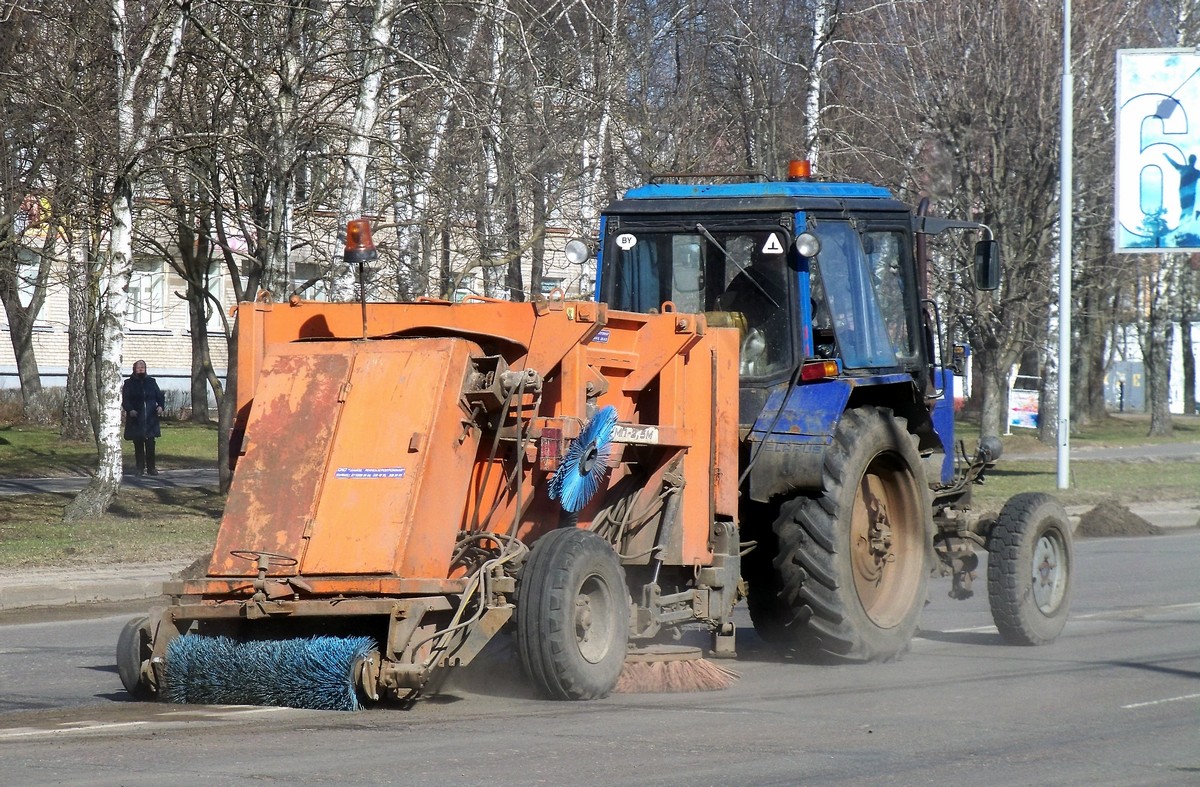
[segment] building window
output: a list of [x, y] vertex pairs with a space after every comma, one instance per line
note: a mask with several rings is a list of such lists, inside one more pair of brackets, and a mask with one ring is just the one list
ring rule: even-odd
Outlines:
[[127, 320], [132, 328], [160, 328], [165, 324], [164, 294], [166, 285], [162, 262], [141, 260], [135, 261], [130, 281]]
[[206, 326], [209, 332], [221, 333], [224, 329], [223, 311], [226, 305], [224, 280], [221, 274], [222, 266], [218, 263], [212, 263], [209, 268], [205, 278], [205, 287], [210, 296], [205, 301]]
[[292, 291], [298, 293], [302, 299], [317, 301], [329, 301], [329, 284], [324, 270], [319, 265], [312, 263], [297, 263], [294, 267], [294, 271], [291, 282]]

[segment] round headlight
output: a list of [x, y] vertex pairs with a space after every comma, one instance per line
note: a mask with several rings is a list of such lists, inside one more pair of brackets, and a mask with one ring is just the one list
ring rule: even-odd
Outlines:
[[809, 232], [804, 232], [797, 237], [794, 244], [797, 251], [800, 255], [809, 258], [814, 257], [819, 253], [821, 246], [819, 238], [815, 235]]
[[588, 261], [591, 257], [590, 249], [588, 245], [585, 241], [578, 239], [572, 239], [566, 243], [564, 250], [564, 254], [568, 262], [572, 264], [582, 264]]

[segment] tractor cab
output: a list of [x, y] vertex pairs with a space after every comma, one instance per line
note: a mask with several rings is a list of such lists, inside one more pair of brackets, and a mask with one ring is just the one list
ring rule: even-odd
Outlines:
[[678, 311], [706, 313], [710, 325], [736, 327], [741, 335], [740, 369], [743, 389], [761, 390], [787, 384], [800, 369], [800, 381], [809, 382], [837, 377], [864, 378], [899, 375], [923, 391], [929, 386], [930, 346], [923, 336], [921, 301], [910, 210], [881, 187], [804, 181], [702, 185], [657, 183], [635, 189], [611, 206], [603, 217], [599, 255], [598, 298], [616, 309], [653, 313], [668, 303]]
[[948, 363], [936, 359], [937, 349], [951, 347], [948, 337], [934, 338], [940, 328], [928, 291], [923, 236], [951, 229], [982, 230], [988, 239], [977, 248], [977, 274], [994, 280], [999, 259], [988, 230], [980, 224], [928, 218], [875, 185], [814, 180], [801, 171], [787, 181], [691, 182], [684, 176], [669, 176], [630, 191], [603, 211], [597, 257], [597, 299], [616, 309], [649, 314], [665, 309], [705, 314], [709, 326], [737, 328], [740, 339], [739, 425], [746, 445], [790, 443], [787, 451], [767, 451], [785, 464], [772, 470], [768, 456], [757, 459], [749, 476], [752, 495], [756, 500], [785, 491], [820, 486], [819, 459], [844, 409], [866, 403], [883, 404], [907, 419], [924, 452], [939, 454], [941, 482], [949, 482], [954, 472], [952, 406], [945, 396]]

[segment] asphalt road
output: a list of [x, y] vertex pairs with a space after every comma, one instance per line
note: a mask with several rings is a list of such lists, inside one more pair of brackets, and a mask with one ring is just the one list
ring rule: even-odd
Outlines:
[[0, 615], [0, 784], [158, 784], [169, 783], [405, 784], [772, 785], [815, 784], [1200, 784], [1200, 533], [1193, 530], [1160, 537], [1079, 541], [1071, 620], [1059, 642], [1039, 649], [1005, 646], [991, 626], [986, 597], [956, 602], [945, 597], [948, 581], [937, 580], [912, 652], [900, 662], [878, 665], [788, 663], [766, 650], [747, 625], [738, 636], [740, 680], [730, 689], [712, 693], [620, 695], [589, 703], [554, 703], [532, 698], [510, 653], [502, 647], [462, 672], [440, 695], [424, 699], [411, 709], [379, 708], [356, 713], [144, 704], [126, 698], [112, 665], [114, 640], [131, 610], [81, 619], [28, 622], [29, 616]]

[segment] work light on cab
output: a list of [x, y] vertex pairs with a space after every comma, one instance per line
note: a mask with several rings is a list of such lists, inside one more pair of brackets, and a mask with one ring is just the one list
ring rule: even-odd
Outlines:
[[790, 160], [788, 163], [788, 181], [801, 181], [808, 180], [812, 175], [812, 169], [811, 162], [807, 160]]

